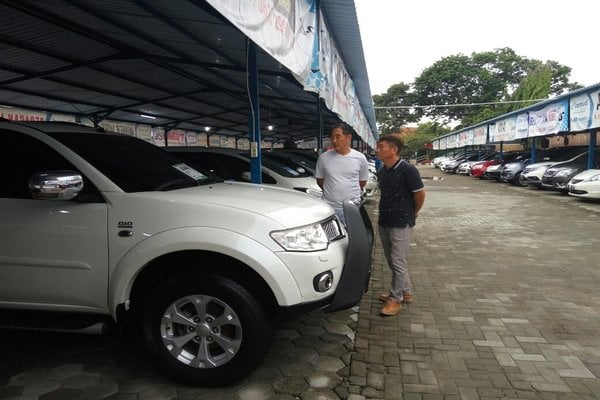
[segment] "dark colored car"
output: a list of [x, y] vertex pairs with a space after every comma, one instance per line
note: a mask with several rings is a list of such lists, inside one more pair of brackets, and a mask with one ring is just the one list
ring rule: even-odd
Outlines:
[[[541, 184], [542, 188], [557, 190], [563, 193], [568, 193], [568, 184], [571, 178], [587, 168], [588, 164], [588, 151], [582, 153], [570, 160], [553, 164], [551, 167], [547, 168], [543, 175]], [[600, 161], [600, 153], [596, 150], [594, 158], [594, 166], [597, 166]]]

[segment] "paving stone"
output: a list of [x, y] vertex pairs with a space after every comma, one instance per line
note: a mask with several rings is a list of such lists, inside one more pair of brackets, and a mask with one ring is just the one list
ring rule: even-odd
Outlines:
[[310, 363], [317, 371], [328, 371], [335, 372], [344, 367], [345, 365], [340, 358], [327, 356], [319, 356], [309, 361]]
[[340, 376], [334, 373], [320, 372], [314, 372], [305, 377], [305, 378], [311, 388], [322, 388], [333, 389], [340, 384], [341, 380]]
[[310, 388], [302, 392], [300, 396], [301, 400], [338, 400], [339, 398], [336, 393], [332, 390], [312, 388]]
[[264, 400], [268, 399], [275, 394], [275, 392], [272, 385], [261, 384], [255, 383], [250, 383], [237, 391], [239, 396], [240, 400]]
[[100, 373], [79, 373], [62, 379], [62, 387], [67, 388], [72, 388], [74, 389], [86, 387], [99, 382], [100, 378]]
[[281, 379], [273, 383], [273, 387], [276, 393], [288, 394], [290, 395], [297, 396], [301, 394], [305, 390], [309, 388], [309, 385], [305, 379], [300, 377], [290, 377], [283, 379]]
[[[96, 383], [80, 389], [80, 397], [83, 399], [88, 399], [92, 400], [99, 399], [104, 399], [118, 392], [118, 385], [115, 383]], [[157, 391], [148, 389], [149, 391], [141, 392], [138, 396], [138, 400], [168, 400], [173, 399], [176, 395], [176, 391], [174, 387], [162, 387], [162, 390]], [[146, 393], [151, 395], [149, 396], [145, 395]]]
[[[596, 296], [600, 281], [596, 256], [600, 243], [597, 231], [600, 221], [600, 204], [586, 204], [554, 193], [445, 174], [443, 180], [426, 180], [427, 202], [419, 217], [410, 249], [409, 264], [416, 302], [405, 307], [400, 314], [392, 318], [380, 317], [378, 295], [389, 287], [391, 277], [377, 236], [371, 283], [358, 308], [328, 314], [318, 310], [290, 318], [277, 326], [273, 346], [259, 369], [237, 384], [221, 388], [186, 387], [164, 375], [143, 349], [127, 350], [118, 336], [83, 337], [0, 331], [0, 350], [9, 362], [20, 361], [11, 368], [0, 367], [0, 400], [59, 400], [100, 398], [114, 400], [168, 399], [179, 400], [322, 399], [455, 400], [475, 399], [600, 400], [600, 341], [597, 333], [600, 322], [600, 297]], [[376, 197], [366, 205], [373, 218], [377, 204]], [[423, 171], [436, 177], [440, 171], [423, 167]]]

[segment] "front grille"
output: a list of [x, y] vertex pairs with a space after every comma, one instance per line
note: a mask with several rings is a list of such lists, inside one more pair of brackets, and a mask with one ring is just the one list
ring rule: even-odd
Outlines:
[[340, 239], [344, 237], [344, 233], [343, 233], [338, 221], [334, 216], [328, 220], [324, 221], [321, 225], [326, 234], [329, 241], [334, 241]]

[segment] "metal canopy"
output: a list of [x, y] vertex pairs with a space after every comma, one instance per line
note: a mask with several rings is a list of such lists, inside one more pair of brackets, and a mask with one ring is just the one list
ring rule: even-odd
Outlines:
[[[87, 117], [97, 121], [107, 119], [201, 132], [209, 125], [212, 133], [237, 137], [246, 136], [248, 131], [248, 99], [246, 79], [246, 37], [203, 0], [169, 1], [123, 0], [84, 1], [80, 0], [0, 0], [0, 104]], [[317, 114], [317, 95], [304, 90], [287, 69], [260, 49], [258, 55], [262, 128], [263, 138], [277, 142], [313, 138], [319, 130]], [[368, 101], [365, 115], [374, 128], [374, 114], [359, 34], [347, 34], [348, 27], [340, 31], [342, 41], [355, 45], [358, 37], [359, 52], [351, 46], [344, 55], [350, 57], [352, 66], [362, 57], [349, 72], [355, 80], [360, 101]], [[325, 127], [341, 121], [334, 113], [324, 108], [323, 115]], [[351, 6], [354, 18], [350, 20], [358, 31], [353, 1], [345, 1], [346, 6]], [[274, 131], [267, 131], [266, 125], [275, 125]], [[143, 118], [140, 114], [151, 116], [154, 120]], [[341, 2], [336, 0], [335, 5], [339, 10]]]

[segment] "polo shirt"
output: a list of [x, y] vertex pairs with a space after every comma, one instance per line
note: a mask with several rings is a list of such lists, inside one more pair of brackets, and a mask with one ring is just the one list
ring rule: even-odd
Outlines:
[[395, 165], [390, 168], [382, 167], [378, 173], [380, 192], [379, 215], [379, 225], [390, 227], [395, 227], [404, 228], [408, 226], [412, 227], [416, 224], [414, 198], [412, 193], [425, 189], [417, 168], [403, 160], [399, 160]]

